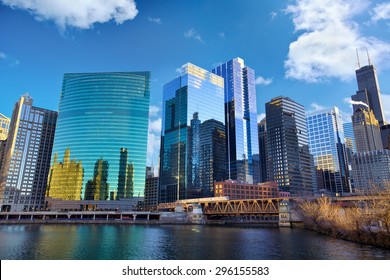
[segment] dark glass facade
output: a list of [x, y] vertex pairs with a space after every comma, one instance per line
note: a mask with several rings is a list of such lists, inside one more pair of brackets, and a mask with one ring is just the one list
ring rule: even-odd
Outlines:
[[[148, 131], [148, 120], [150, 93], [150, 72], [113, 72], [111, 73], [87, 73], [65, 74], [60, 98], [57, 130], [53, 150], [53, 161], [55, 155], [59, 158], [63, 157], [65, 150], [69, 149], [73, 159], [80, 163], [83, 169], [82, 198], [87, 195], [89, 199], [125, 198], [135, 196], [143, 196], [145, 183], [145, 173]], [[52, 198], [61, 197], [61, 190], [47, 194]], [[99, 175], [101, 177], [99, 191], [93, 194], [89, 191], [97, 188]], [[101, 169], [96, 175], [96, 168]], [[88, 188], [88, 196], [85, 189]]]
[[260, 182], [265, 182], [269, 181], [270, 176], [269, 171], [269, 163], [268, 150], [267, 137], [267, 133], [266, 118], [263, 118], [258, 125], [258, 130], [259, 152], [259, 166], [260, 178]]
[[160, 155], [160, 173], [159, 202], [169, 202], [190, 197], [197, 197], [208, 196], [213, 193], [213, 181], [220, 178], [225, 179], [224, 172], [226, 166], [224, 124], [224, 101], [223, 78], [189, 63], [183, 66], [181, 76], [166, 84], [163, 91], [163, 106], [162, 137]]
[[278, 183], [278, 187], [283, 191], [291, 192], [291, 196], [300, 196], [312, 193], [316, 191], [316, 184], [313, 157], [309, 152], [305, 112], [303, 106], [287, 97], [277, 97], [266, 103], [267, 133], [267, 143], [269, 159], [270, 176], [270, 180]]
[[33, 106], [33, 99], [27, 93], [15, 104], [4, 154], [1, 178], [0, 199], [1, 211], [21, 211], [25, 210], [30, 211], [43, 209], [48, 175], [50, 167], [50, 159], [52, 150], [57, 118], [57, 112]]
[[[375, 117], [378, 121], [380, 126], [385, 124], [385, 119], [383, 111], [380, 90], [375, 67], [372, 65], [366, 65], [356, 70], [356, 75], [358, 87], [358, 90], [355, 95], [351, 96], [352, 100], [359, 102], [359, 101], [364, 103], [368, 105], [370, 109], [374, 112]], [[367, 107], [361, 104], [353, 104], [353, 111], [356, 111], [358, 108], [367, 109]]]
[[259, 153], [257, 123], [256, 90], [255, 83], [255, 75], [254, 70], [244, 65], [244, 61], [240, 58], [235, 58], [213, 69], [212, 72], [224, 78], [225, 108], [226, 137], [227, 139], [228, 175], [229, 179], [250, 183], [257, 183], [260, 181], [258, 167]]

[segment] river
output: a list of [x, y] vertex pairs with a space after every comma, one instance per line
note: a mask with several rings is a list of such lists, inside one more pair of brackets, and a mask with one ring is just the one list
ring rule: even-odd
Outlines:
[[390, 250], [360, 245], [352, 242], [336, 239], [329, 236], [301, 229], [279, 228], [253, 228], [189, 225], [72, 225], [68, 224], [56, 225], [49, 225], [28, 224], [24, 225], [0, 225], [0, 259], [54, 260], [137, 260], [163, 260], [167, 259], [190, 260], [204, 259], [219, 260], [249, 259], [256, 260], [315, 260], [319, 259], [334, 260], [385, 259], [390, 259]]

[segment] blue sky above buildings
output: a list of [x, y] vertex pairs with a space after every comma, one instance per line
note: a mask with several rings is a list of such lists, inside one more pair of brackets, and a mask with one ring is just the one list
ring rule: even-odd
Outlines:
[[33, 96], [35, 106], [57, 110], [63, 73], [82, 72], [130, 71], [152, 71], [148, 162], [157, 165], [160, 129], [163, 85], [179, 75], [178, 70], [187, 61], [208, 70], [235, 57], [242, 57], [248, 66], [254, 69], [257, 77], [257, 105], [259, 117], [265, 112], [265, 103], [274, 97], [281, 95], [287, 96], [300, 103], [309, 111], [335, 106], [339, 107], [346, 118], [352, 113], [350, 105], [346, 102], [357, 89], [354, 71], [357, 67], [356, 49], [359, 50], [361, 66], [367, 64], [366, 47], [370, 54], [371, 60], [377, 69], [385, 114], [390, 121], [390, 1], [344, 0], [300, 0], [282, 1], [266, 0], [258, 1], [208, 0], [190, 1], [177, 0], [165, 1], [97, 0], [93, 1], [69, 0], [46, 1], [42, 0], [0, 0], [0, 112], [11, 117], [14, 102], [26, 91]]

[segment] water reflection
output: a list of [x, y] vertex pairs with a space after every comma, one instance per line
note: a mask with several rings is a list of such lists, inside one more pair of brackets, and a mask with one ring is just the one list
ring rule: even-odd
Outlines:
[[390, 259], [390, 251], [367, 246], [361, 246], [351, 242], [335, 239], [328, 236], [304, 230], [283, 228], [239, 228], [181, 225], [163, 225], [159, 226], [139, 225], [1, 225], [0, 230], [0, 259], [78, 259], [93, 260], [102, 259], [113, 260], [127, 259], [131, 260], [142, 259], [274, 259], [282, 260], [295, 259], [307, 260], [314, 259]]

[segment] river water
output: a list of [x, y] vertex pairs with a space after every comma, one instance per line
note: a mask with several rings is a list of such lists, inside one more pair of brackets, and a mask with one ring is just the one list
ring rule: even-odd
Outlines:
[[335, 239], [331, 237], [310, 231], [300, 229], [280, 228], [247, 228], [193, 225], [33, 225], [0, 225], [0, 259], [25, 259], [32, 260], [36, 259], [75, 260], [147, 260], [151, 259], [158, 260], [171, 259], [186, 260], [200, 260], [204, 259], [219, 260], [229, 259], [276, 260], [312, 260], [320, 259], [337, 260], [344, 259], [348, 260], [369, 259], [390, 259], [390, 251], [369, 246], [364, 246], [351, 242]]

